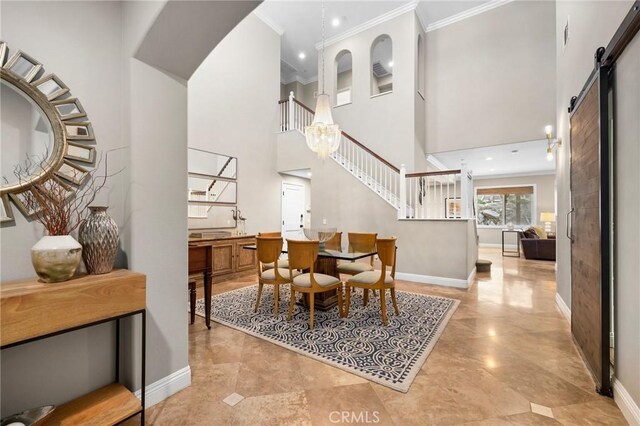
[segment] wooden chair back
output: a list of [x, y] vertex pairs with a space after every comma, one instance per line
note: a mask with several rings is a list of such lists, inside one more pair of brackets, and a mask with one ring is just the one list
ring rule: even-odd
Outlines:
[[287, 240], [289, 267], [292, 270], [300, 269], [299, 270], [309, 269], [312, 275], [313, 274], [314, 264], [317, 258], [319, 250], [319, 241], [315, 240], [310, 241], [302, 240]]
[[256, 238], [257, 254], [258, 260], [260, 264], [265, 263], [272, 263], [278, 260], [282, 251], [283, 240], [280, 236], [274, 237], [257, 236]]
[[258, 233], [258, 236], [263, 237], [281, 237], [281, 232], [277, 231], [275, 232], [262, 232]]
[[396, 237], [390, 237], [388, 238], [378, 238], [376, 242], [377, 250], [377, 254], [382, 266], [382, 270], [383, 278], [388, 268], [392, 269], [391, 270], [391, 275], [395, 278], [396, 249]]
[[[376, 246], [377, 233], [362, 233], [348, 232], [349, 248], [349, 252], [353, 253], [356, 252], [363, 252], [374, 251]], [[370, 258], [370, 264], [373, 265], [374, 258], [372, 255]]]
[[342, 244], [342, 232], [336, 232], [336, 233], [333, 238], [325, 242], [325, 245], [326, 249], [333, 250], [338, 250], [338, 251], [342, 249], [341, 242]]

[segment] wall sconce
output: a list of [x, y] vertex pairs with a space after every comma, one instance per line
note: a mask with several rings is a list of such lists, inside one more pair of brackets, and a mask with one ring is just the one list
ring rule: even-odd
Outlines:
[[548, 144], [547, 147], [547, 161], [553, 161], [554, 157], [553, 152], [555, 148], [556, 152], [558, 148], [562, 146], [562, 139], [554, 138], [552, 132], [553, 128], [550, 124], [545, 127], [545, 132]]

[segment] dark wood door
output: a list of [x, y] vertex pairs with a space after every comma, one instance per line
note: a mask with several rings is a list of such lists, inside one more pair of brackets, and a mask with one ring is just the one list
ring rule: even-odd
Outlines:
[[606, 237], [607, 225], [606, 214], [608, 203], [608, 192], [602, 190], [608, 186], [608, 138], [606, 132], [606, 121], [604, 134], [601, 128], [601, 114], [606, 113], [607, 93], [597, 72], [572, 114], [570, 135], [571, 153], [571, 190], [570, 237], [572, 241], [571, 248], [571, 297], [572, 333], [583, 358], [593, 375], [598, 391], [602, 393], [609, 393], [609, 361], [608, 352], [609, 312], [608, 257]]

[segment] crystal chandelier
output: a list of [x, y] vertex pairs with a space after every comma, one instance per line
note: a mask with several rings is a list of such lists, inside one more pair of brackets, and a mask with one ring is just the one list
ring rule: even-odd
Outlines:
[[321, 55], [322, 63], [322, 93], [318, 95], [313, 123], [305, 128], [305, 134], [307, 145], [311, 151], [316, 152], [319, 159], [324, 159], [337, 150], [339, 146], [341, 138], [341, 132], [338, 125], [334, 124], [331, 112], [330, 97], [325, 91], [325, 67], [324, 58], [325, 36], [325, 9], [323, 0], [322, 5], [322, 51]]

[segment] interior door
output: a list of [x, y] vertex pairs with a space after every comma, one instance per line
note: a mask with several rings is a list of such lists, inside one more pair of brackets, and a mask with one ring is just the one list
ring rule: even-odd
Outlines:
[[609, 223], [609, 141], [607, 121], [608, 117], [608, 79], [606, 70], [601, 68], [594, 73], [573, 110], [570, 121], [571, 167], [570, 173], [571, 205], [569, 220], [568, 237], [572, 240], [571, 249], [571, 326], [574, 339], [596, 383], [597, 390], [604, 394], [610, 393], [609, 339], [610, 282]]
[[282, 235], [283, 239], [299, 239], [303, 238], [302, 229], [304, 225], [305, 201], [305, 189], [303, 185], [287, 182], [283, 182], [282, 187]]

